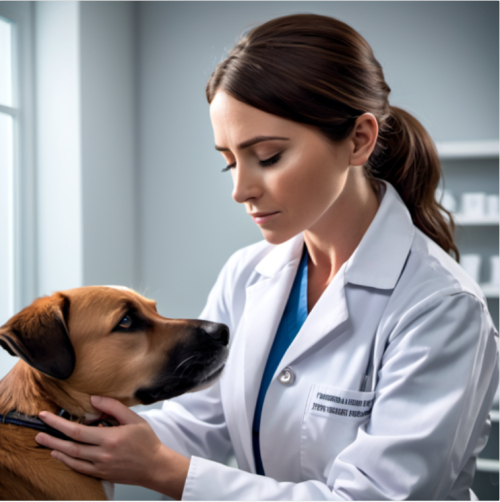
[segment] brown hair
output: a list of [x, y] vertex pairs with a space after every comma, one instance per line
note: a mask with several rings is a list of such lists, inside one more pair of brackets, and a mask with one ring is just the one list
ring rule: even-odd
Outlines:
[[410, 114], [399, 108], [390, 106], [388, 100], [390, 89], [385, 81], [382, 69], [365, 39], [348, 25], [333, 18], [311, 14], [298, 14], [273, 19], [251, 30], [232, 50], [226, 59], [217, 65], [207, 84], [206, 93], [209, 104], [219, 89], [223, 89], [238, 100], [268, 113], [300, 123], [316, 126], [329, 140], [338, 141], [347, 137], [353, 129], [357, 117], [368, 111], [375, 116], [379, 125], [379, 135], [375, 149], [364, 167], [365, 174], [375, 187], [374, 178], [380, 178], [392, 184], [399, 193], [409, 210], [415, 225], [447, 252], [453, 251], [458, 261], [459, 253], [453, 240], [454, 224], [450, 213], [436, 201], [435, 192], [441, 177], [441, 166], [434, 143], [422, 125]]

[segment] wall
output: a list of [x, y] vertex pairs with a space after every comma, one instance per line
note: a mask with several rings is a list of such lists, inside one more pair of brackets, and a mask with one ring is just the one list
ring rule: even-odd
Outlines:
[[214, 67], [232, 47], [245, 29], [274, 17], [297, 12], [312, 12], [337, 17], [351, 25], [367, 39], [384, 69], [387, 81], [392, 88], [391, 103], [405, 108], [422, 121], [436, 141], [487, 139], [498, 139], [498, 2], [144, 2], [139, 5], [139, 91], [140, 239], [141, 247], [139, 257], [141, 288], [158, 301], [160, 313], [175, 317], [195, 317], [201, 311], [209, 290], [222, 266], [233, 251], [262, 238], [259, 231], [243, 210], [232, 201], [230, 173], [219, 173], [225, 162], [215, 150], [204, 91], [206, 82]]
[[38, 254], [38, 296], [58, 290], [92, 284], [122, 284], [133, 287], [136, 276], [136, 201], [135, 158], [134, 33], [133, 20], [134, 4], [125, 2], [35, 2], [37, 80], [36, 89], [37, 96]]
[[136, 247], [139, 242], [136, 227], [136, 195], [137, 189], [135, 147], [135, 99], [134, 4], [125, 2], [80, 2], [81, 125], [83, 241], [83, 284], [120, 284], [133, 287], [136, 283]]
[[82, 249], [83, 245], [82, 222], [82, 195], [80, 181], [82, 175], [81, 152], [80, 81], [79, 52], [80, 48], [79, 31], [79, 7], [77, 2], [42, 2], [35, 4], [36, 90], [37, 169], [38, 285], [38, 295], [46, 294], [59, 289], [82, 285], [83, 277]]

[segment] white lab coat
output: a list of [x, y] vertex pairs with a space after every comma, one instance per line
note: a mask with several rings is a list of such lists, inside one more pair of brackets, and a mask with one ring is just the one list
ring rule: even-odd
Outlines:
[[[261, 455], [266, 476], [255, 475], [251, 429], [261, 379], [272, 342], [290, 292], [302, 252], [302, 234], [277, 247], [264, 241], [236, 252], [227, 262], [210, 294], [200, 318], [227, 323], [231, 332], [230, 355], [221, 380], [210, 388], [166, 402], [162, 409], [143, 414], [164, 444], [192, 459], [183, 494], [184, 500], [291, 500], [468, 499], [477, 454], [485, 446], [490, 426], [488, 415], [498, 383], [498, 337], [480, 289], [445, 252], [413, 225], [408, 211], [392, 186], [388, 184], [376, 216], [352, 257], [342, 266], [309, 315], [282, 360], [269, 387], [263, 407], [260, 434]], [[284, 368], [290, 368], [296, 379], [291, 385], [284, 385], [278, 378]], [[233, 451], [240, 469], [222, 464]], [[367, 386], [361, 390], [369, 366]]]

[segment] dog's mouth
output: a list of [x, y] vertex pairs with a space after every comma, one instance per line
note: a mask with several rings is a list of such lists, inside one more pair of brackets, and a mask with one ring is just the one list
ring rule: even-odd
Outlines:
[[227, 357], [226, 357], [220, 367], [208, 375], [204, 378], [193, 388], [187, 392], [195, 392], [203, 389], [208, 387], [214, 383], [221, 375], [225, 366], [225, 361]]
[[[186, 357], [182, 357], [189, 352], [189, 347], [180, 347], [169, 360], [162, 373], [151, 386], [143, 387], [135, 391], [135, 397], [140, 400], [142, 404], [148, 405], [158, 401], [167, 400], [185, 393], [198, 391], [213, 384], [222, 373], [228, 356], [228, 350], [226, 346], [219, 345], [211, 350], [198, 350]], [[181, 363], [176, 362], [182, 358]]]

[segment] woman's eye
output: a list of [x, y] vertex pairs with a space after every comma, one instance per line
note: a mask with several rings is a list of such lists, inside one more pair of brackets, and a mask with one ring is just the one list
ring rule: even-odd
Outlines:
[[281, 153], [279, 153], [270, 158], [260, 161], [259, 162], [260, 166], [265, 167], [270, 166], [276, 163], [280, 160], [281, 156]]
[[231, 164], [226, 166], [226, 167], [222, 169], [222, 172], [226, 172], [235, 167], [236, 167], [236, 162], [235, 162]]
[[132, 325], [132, 321], [131, 317], [127, 315], [122, 319], [118, 325], [118, 327], [125, 329], [127, 329], [131, 327]]
[[[258, 162], [261, 167], [267, 167], [272, 165], [276, 163], [280, 160], [281, 156], [281, 152], [267, 159]], [[236, 167], [236, 162], [233, 163], [228, 165], [224, 168], [223, 167], [222, 172], [226, 172]]]

